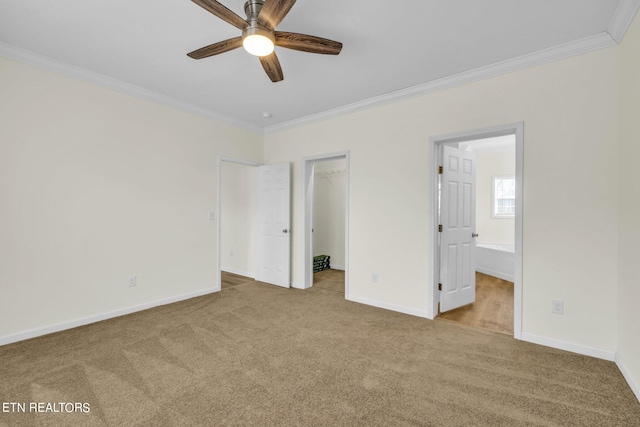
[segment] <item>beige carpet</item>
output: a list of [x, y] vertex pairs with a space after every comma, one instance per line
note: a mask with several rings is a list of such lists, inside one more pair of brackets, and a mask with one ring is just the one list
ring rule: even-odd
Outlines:
[[7, 346], [0, 347], [0, 402], [89, 402], [90, 413], [0, 413], [0, 425], [76, 425], [151, 426], [187, 425], [414, 426], [479, 425], [640, 426], [640, 405], [613, 363], [517, 341], [505, 335], [444, 322], [436, 322], [345, 301], [340, 291], [325, 288], [319, 279], [310, 291], [290, 290], [254, 282], [231, 287], [215, 294]]

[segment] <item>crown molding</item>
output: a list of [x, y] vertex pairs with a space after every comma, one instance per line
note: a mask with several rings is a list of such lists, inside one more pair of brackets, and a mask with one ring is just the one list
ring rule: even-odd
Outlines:
[[605, 48], [615, 46], [616, 42], [607, 31], [572, 42], [528, 54], [440, 79], [382, 95], [290, 121], [266, 127], [265, 134], [270, 134], [326, 120], [333, 118], [431, 93], [509, 73]]
[[91, 71], [55, 60], [23, 49], [0, 42], [0, 55], [13, 60], [31, 65], [56, 73], [142, 99], [167, 106], [176, 109], [220, 122], [249, 131], [263, 134], [263, 129], [243, 121], [231, 118], [161, 94], [138, 86], [134, 85]]
[[640, 8], [640, 0], [620, 0], [613, 16], [611, 20], [607, 31], [617, 43], [621, 43], [626, 32], [633, 20], [637, 12]]
[[80, 68], [0, 42], [0, 54], [5, 57], [129, 95], [220, 122], [249, 131], [262, 134], [270, 134], [346, 115], [356, 112], [400, 101], [532, 67], [601, 49], [614, 46], [620, 43], [640, 7], [640, 0], [620, 0], [608, 27], [607, 31], [572, 42], [528, 54], [422, 84], [392, 92], [307, 116], [263, 128], [173, 98], [97, 73]]

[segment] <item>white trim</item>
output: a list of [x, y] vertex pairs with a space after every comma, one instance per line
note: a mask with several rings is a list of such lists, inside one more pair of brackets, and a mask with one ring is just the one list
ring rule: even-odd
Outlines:
[[[308, 156], [303, 158], [303, 160], [308, 161], [323, 161], [336, 160], [344, 158], [348, 156], [350, 150], [345, 150], [347, 151], [342, 151], [324, 154]], [[345, 166], [345, 173], [348, 169]]]
[[232, 157], [230, 156], [219, 156], [220, 161], [223, 162], [227, 162], [239, 164], [248, 166], [252, 166], [255, 167], [264, 165], [263, 163], [245, 159]]
[[429, 82], [389, 93], [300, 118], [266, 127], [263, 133], [270, 134], [329, 119], [407, 99], [440, 91], [454, 87], [521, 70], [532, 67], [613, 46], [617, 44], [609, 33], [604, 32], [589, 37], [496, 63]]
[[427, 271], [431, 271], [427, 275], [426, 279], [427, 289], [427, 318], [433, 320], [437, 316], [440, 291], [438, 290], [439, 276], [439, 236], [437, 230], [439, 225], [438, 210], [439, 182], [438, 171], [440, 160], [439, 146], [436, 142], [436, 138], [432, 137], [429, 139], [428, 154], [428, 178], [431, 182], [427, 189], [427, 202], [430, 207], [427, 216]]
[[375, 307], [405, 314], [424, 318], [428, 318], [428, 314], [427, 311], [410, 308], [368, 298], [350, 295], [351, 296], [346, 297], [346, 300], [353, 302], [367, 305]]
[[[222, 176], [221, 167], [223, 162], [227, 162], [256, 167], [262, 165], [263, 163], [253, 161], [244, 159], [227, 156], [223, 156], [219, 155], [217, 163], [217, 181], [216, 185], [217, 199], [216, 203], [218, 216], [216, 240], [217, 276], [217, 285], [219, 290], [221, 287], [221, 274], [222, 270], [221, 261], [221, 243], [222, 211], [221, 188], [221, 180]], [[256, 275], [252, 274], [248, 276], [255, 279]]]
[[536, 335], [524, 332], [521, 335], [521, 340], [532, 343], [558, 349], [605, 360], [614, 362], [615, 352], [567, 342], [551, 338]]
[[153, 91], [92, 71], [61, 62], [48, 57], [44, 56], [0, 42], [0, 55], [10, 59], [34, 66], [69, 77], [135, 97], [167, 106], [179, 110], [217, 121], [252, 132], [263, 134], [263, 129], [241, 120], [235, 119]]
[[302, 169], [303, 191], [302, 197], [303, 209], [303, 281], [302, 288], [306, 289], [311, 287], [313, 282], [313, 270], [312, 266], [313, 248], [313, 232], [312, 228], [313, 218], [313, 199], [315, 180], [313, 159], [303, 159]]
[[640, 386], [633, 378], [627, 369], [618, 353], [616, 353], [614, 361], [638, 400], [640, 403]]
[[342, 175], [346, 174], [346, 168], [339, 168], [335, 169], [317, 170], [313, 173], [317, 176], [327, 176]]
[[514, 283], [514, 338], [521, 339], [522, 329], [523, 293], [523, 228], [524, 218], [523, 214], [524, 196], [523, 190], [524, 186], [524, 122], [520, 122], [515, 125], [516, 143], [515, 160], [516, 164], [516, 205], [515, 232], [514, 237], [515, 243], [514, 250], [515, 248]]
[[480, 273], [501, 279], [506, 281], [513, 282], [514, 282], [514, 276], [512, 275], [507, 274], [490, 269], [476, 266], [475, 271]]
[[219, 291], [219, 287], [215, 288], [209, 288], [198, 291], [154, 301], [116, 310], [93, 315], [38, 328], [0, 337], [0, 346], [9, 344], [45, 335], [70, 329], [117, 317], [122, 316], [156, 307], [186, 300], [210, 294]]
[[0, 42], [0, 55], [25, 63], [126, 94], [225, 123], [246, 130], [263, 134], [270, 134], [372, 108], [426, 94], [532, 67], [605, 48], [614, 46], [619, 43], [638, 10], [640, 0], [621, 0], [607, 31], [568, 43], [535, 52], [411, 87], [392, 92], [296, 119], [263, 128], [200, 107], [91, 71], [77, 67]]
[[230, 268], [221, 268], [221, 271], [250, 278], [255, 280], [255, 274], [253, 273], [238, 270]]
[[438, 183], [437, 174], [439, 159], [438, 152], [441, 145], [446, 143], [471, 141], [483, 138], [515, 134], [516, 138], [516, 150], [515, 154], [516, 172], [516, 206], [515, 229], [515, 246], [514, 289], [514, 338], [521, 339], [522, 329], [522, 291], [523, 281], [522, 277], [523, 231], [523, 175], [524, 161], [523, 157], [524, 147], [524, 121], [481, 129], [454, 133], [441, 136], [429, 137], [429, 171], [428, 175], [431, 182], [428, 190], [428, 204], [431, 208], [428, 213], [427, 222], [428, 227], [427, 242], [431, 242], [427, 249], [427, 264], [432, 272], [427, 275], [427, 295], [431, 298], [427, 302], [427, 318], [434, 319], [438, 312], [439, 293], [437, 285], [438, 279], [437, 267], [438, 259], [438, 236], [436, 231], [438, 224], [438, 208], [437, 204], [438, 190]]
[[632, 22], [636, 14], [640, 7], [640, 0], [620, 0], [610, 23], [607, 31], [617, 43], [621, 43], [624, 36], [628, 28]]
[[564, 44], [556, 46], [425, 83], [349, 104], [321, 112], [263, 128], [181, 101], [169, 97], [104, 75], [77, 67], [0, 42], [0, 55], [15, 60], [130, 95], [218, 121], [253, 132], [269, 134], [349, 114], [355, 112], [477, 81], [578, 55], [613, 46], [621, 42], [624, 35], [640, 7], [640, 0], [621, 0], [608, 27], [607, 31]]
[[304, 290], [305, 288], [304, 286], [298, 283], [291, 281], [290, 283], [291, 287], [297, 289]]

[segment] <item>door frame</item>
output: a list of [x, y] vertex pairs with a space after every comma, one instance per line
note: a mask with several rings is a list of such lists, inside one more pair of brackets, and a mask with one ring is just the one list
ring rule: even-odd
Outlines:
[[524, 122], [517, 122], [508, 124], [443, 135], [430, 137], [428, 152], [429, 156], [428, 173], [430, 181], [428, 193], [428, 220], [427, 241], [432, 243], [428, 246], [427, 263], [431, 268], [431, 272], [427, 278], [427, 317], [432, 320], [437, 316], [439, 299], [438, 288], [439, 262], [438, 247], [439, 243], [438, 228], [438, 168], [440, 160], [440, 147], [445, 144], [470, 141], [480, 139], [514, 134], [516, 138], [515, 147], [516, 206], [515, 223], [514, 314], [514, 338], [522, 340], [522, 325], [523, 283], [522, 279], [523, 251], [523, 192], [524, 142]]
[[349, 299], [349, 222], [350, 166], [350, 150], [311, 156], [303, 157], [303, 186], [302, 190], [303, 210], [303, 270], [304, 274], [302, 288], [307, 289], [311, 287], [313, 283], [313, 267], [312, 263], [313, 251], [312, 218], [313, 210], [314, 188], [314, 164], [321, 161], [342, 159], [346, 159], [345, 218], [345, 299]]
[[[221, 264], [221, 246], [222, 220], [223, 222], [222, 213], [221, 186], [222, 170], [222, 166], [223, 162], [227, 162], [254, 167], [265, 165], [262, 163], [244, 159], [227, 156], [223, 156], [219, 155], [217, 161], [217, 233], [216, 237], [217, 267], [217, 283], [213, 291], [216, 292], [221, 290], [221, 275], [222, 271]], [[253, 272], [255, 278], [256, 272]]]

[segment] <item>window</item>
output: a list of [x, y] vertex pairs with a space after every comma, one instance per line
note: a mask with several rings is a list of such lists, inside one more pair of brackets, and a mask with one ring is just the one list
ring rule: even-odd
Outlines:
[[501, 177], [493, 177], [493, 183], [492, 218], [515, 218], [515, 178], [512, 176], [503, 176]]

